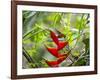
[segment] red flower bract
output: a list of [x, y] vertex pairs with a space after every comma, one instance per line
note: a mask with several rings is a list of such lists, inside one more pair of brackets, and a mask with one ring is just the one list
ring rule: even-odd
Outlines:
[[59, 50], [65, 47], [68, 43], [69, 42], [63, 41], [59, 41], [58, 47], [58, 51]]
[[59, 43], [58, 37], [56, 36], [54, 32], [50, 31], [50, 35], [53, 41], [58, 45]]
[[51, 61], [49, 61], [45, 59], [45, 62], [51, 67], [58, 67], [60, 63], [66, 59], [68, 57], [69, 53], [69, 51], [67, 54], [63, 53], [65, 54], [60, 54], [58, 51], [62, 49], [69, 44], [68, 43], [67, 41], [59, 41], [57, 36], [56, 35], [53, 31], [50, 31], [50, 35], [52, 39], [57, 46], [56, 48], [52, 47], [49, 47], [45, 46], [48, 51], [54, 56], [58, 59], [57, 60]]

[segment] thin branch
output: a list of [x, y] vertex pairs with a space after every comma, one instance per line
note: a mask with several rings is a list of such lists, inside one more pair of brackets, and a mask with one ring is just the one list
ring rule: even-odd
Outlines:
[[32, 35], [29, 37], [23, 40], [25, 40], [32, 38], [31, 37], [45, 30], [41, 30], [37, 32], [36, 32]]
[[76, 64], [74, 63], [77, 63], [82, 57], [83, 59], [83, 55], [86, 53], [84, 53], [80, 55], [79, 58], [75, 61], [74, 62], [73, 64], [72, 62], [72, 66]]
[[23, 34], [23, 39], [29, 34], [33, 32], [33, 30], [37, 27], [34, 28], [28, 32], [24, 35]]
[[[35, 63], [35, 61], [33, 61], [33, 60], [29, 54], [25, 49], [23, 46], [23, 52], [24, 50], [23, 55], [25, 56], [29, 63]], [[38, 65], [34, 65], [37, 67], [38, 67]], [[33, 67], [33, 66], [32, 65], [32, 67]]]

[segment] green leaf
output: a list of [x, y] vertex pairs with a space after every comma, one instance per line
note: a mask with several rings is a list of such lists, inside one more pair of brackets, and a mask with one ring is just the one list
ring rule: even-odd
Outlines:
[[79, 59], [75, 64], [75, 66], [82, 66], [86, 65], [86, 63], [87, 61], [83, 58]]
[[84, 38], [83, 42], [85, 45], [85, 50], [87, 51], [89, 48], [89, 38], [85, 39]]

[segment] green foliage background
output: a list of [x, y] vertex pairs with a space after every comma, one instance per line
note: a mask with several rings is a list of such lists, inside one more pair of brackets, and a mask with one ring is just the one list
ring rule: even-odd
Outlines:
[[50, 36], [50, 34], [48, 30], [53, 30], [55, 32], [59, 31], [60, 32], [66, 36], [60, 39], [63, 40], [65, 40], [69, 42], [69, 45], [65, 48], [60, 52], [68, 52], [68, 50], [72, 49], [69, 57], [65, 61], [60, 64], [60, 68], [61, 67], [67, 66], [65, 67], [72, 66], [85, 66], [89, 65], [89, 59], [90, 61], [89, 54], [89, 39], [90, 31], [89, 33], [90, 27], [89, 22], [90, 24], [89, 18], [89, 14], [87, 13], [73, 13], [55, 12], [48, 12], [30, 11], [24, 11], [22, 12], [23, 24], [23, 39], [22, 43], [23, 47], [23, 68], [40, 68], [49, 67], [46, 63], [43, 58], [45, 58], [51, 60], [56, 60], [56, 58], [49, 53], [46, 49], [44, 45], [45, 44], [51, 46], [55, 45], [54, 44], [51, 39]]

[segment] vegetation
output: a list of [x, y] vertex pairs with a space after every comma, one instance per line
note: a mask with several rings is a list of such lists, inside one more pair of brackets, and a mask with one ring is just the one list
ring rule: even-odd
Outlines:
[[[89, 65], [89, 59], [90, 61], [89, 54], [89, 35], [90, 35], [89, 31], [90, 27], [89, 22], [89, 14], [87, 13], [73, 13], [55, 12], [51, 12], [27, 11], [23, 11], [22, 14], [23, 12], [22, 18], [23, 16], [23, 44], [22, 42], [23, 48], [23, 68], [36, 68], [61, 67], [78, 66], [85, 66]], [[51, 47], [52, 49], [53, 47], [54, 52], [50, 51]], [[61, 49], [57, 47], [62, 46], [63, 44], [63, 46]], [[54, 50], [55, 48], [57, 49], [57, 53], [55, 52], [56, 50]], [[60, 46], [60, 42], [64, 42], [61, 44]], [[59, 58], [59, 55], [63, 55], [65, 56], [60, 56]], [[63, 54], [67, 54], [67, 56], [65, 55]]]

